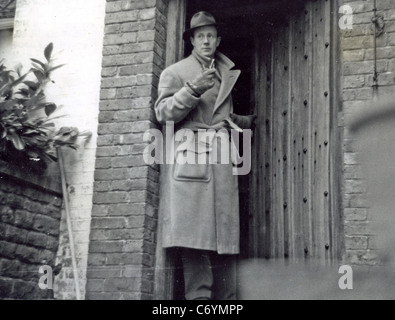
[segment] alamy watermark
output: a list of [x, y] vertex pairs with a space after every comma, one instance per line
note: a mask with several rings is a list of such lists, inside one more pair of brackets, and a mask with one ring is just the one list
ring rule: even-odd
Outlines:
[[42, 290], [53, 290], [53, 281], [54, 277], [53, 274], [53, 270], [51, 266], [45, 265], [44, 266], [40, 266], [39, 270], [39, 274], [43, 274], [39, 279], [39, 288]]
[[[242, 139], [242, 145], [240, 145], [240, 136], [239, 131], [223, 129], [218, 130], [210, 129], [202, 129], [194, 130], [185, 128], [175, 131], [175, 126], [174, 122], [167, 122], [164, 130], [165, 136], [159, 129], [151, 129], [145, 132], [143, 140], [150, 143], [145, 149], [143, 155], [145, 163], [149, 165], [155, 164], [206, 165], [208, 164], [223, 165], [233, 164], [233, 175], [249, 175], [251, 168], [252, 130], [243, 130]], [[240, 151], [242, 149], [242, 156]]]
[[353, 10], [351, 6], [349, 5], [344, 5], [339, 8], [339, 13], [342, 14], [342, 15], [339, 20], [339, 28], [342, 30], [352, 30], [353, 28]]
[[339, 274], [343, 274], [342, 275], [340, 278], [338, 283], [341, 290], [353, 290], [353, 270], [351, 266], [347, 265], [344, 265], [339, 268]]

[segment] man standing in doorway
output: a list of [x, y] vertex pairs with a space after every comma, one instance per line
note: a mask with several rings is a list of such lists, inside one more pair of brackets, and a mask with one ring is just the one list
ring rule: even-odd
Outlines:
[[[180, 248], [185, 284], [185, 299], [190, 300], [229, 300], [236, 299], [236, 257], [239, 253], [240, 228], [239, 219], [238, 176], [233, 174], [234, 164], [232, 155], [220, 154], [221, 162], [201, 164], [180, 164], [176, 162], [162, 167], [161, 204], [161, 218], [164, 248]], [[187, 154], [201, 160], [203, 155], [207, 160], [212, 149], [223, 150], [220, 144], [231, 144], [229, 137], [225, 139], [218, 134], [208, 141], [199, 141], [198, 130], [210, 130], [216, 132], [230, 129], [229, 123], [236, 124], [243, 129], [250, 129], [253, 119], [252, 115], [243, 117], [233, 114], [233, 106], [231, 92], [240, 74], [240, 70], [231, 70], [235, 63], [216, 50], [221, 43], [215, 18], [209, 12], [198, 12], [192, 17], [190, 29], [184, 32], [184, 40], [192, 42], [193, 52], [189, 57], [165, 69], [161, 75], [159, 86], [159, 96], [155, 106], [157, 120], [162, 124], [170, 122], [174, 124], [176, 133], [182, 135], [183, 130], [191, 130], [196, 134], [192, 144], [176, 142], [174, 150], [174, 159]]]

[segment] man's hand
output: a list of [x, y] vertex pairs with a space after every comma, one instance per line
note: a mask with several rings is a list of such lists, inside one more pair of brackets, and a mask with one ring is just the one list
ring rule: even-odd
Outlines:
[[197, 94], [201, 95], [205, 93], [208, 90], [214, 87], [215, 84], [214, 79], [216, 70], [214, 69], [210, 69], [206, 70], [201, 74], [197, 76], [194, 80], [190, 82], [191, 87]]
[[254, 129], [254, 128], [256, 124], [257, 115], [242, 116], [238, 115], [232, 113], [231, 115], [230, 113], [230, 119], [238, 126], [243, 129]]

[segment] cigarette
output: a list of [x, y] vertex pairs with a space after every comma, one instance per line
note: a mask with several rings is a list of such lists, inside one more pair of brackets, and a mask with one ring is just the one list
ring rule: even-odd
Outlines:
[[230, 118], [225, 119], [226, 123], [227, 121], [228, 123], [232, 129], [233, 129], [239, 132], [240, 133], [244, 132], [243, 131], [240, 127], [233, 122]]
[[211, 66], [210, 64], [210, 69], [214, 68], [215, 59], [212, 59]]

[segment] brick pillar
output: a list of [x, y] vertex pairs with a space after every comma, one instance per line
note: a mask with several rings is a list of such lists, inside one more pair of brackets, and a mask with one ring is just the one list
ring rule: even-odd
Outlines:
[[143, 135], [146, 130], [157, 127], [153, 110], [153, 104], [157, 96], [157, 86], [160, 74], [164, 66], [165, 52], [166, 0], [141, 0], [117, 1], [107, 0], [102, 70], [102, 79], [94, 192], [87, 276], [86, 299], [153, 299], [153, 293], [157, 216], [159, 194], [159, 167], [145, 165], [142, 154], [147, 144], [143, 142]]
[[343, 72], [342, 79], [343, 92], [342, 97], [345, 129], [344, 134], [344, 219], [346, 256], [345, 263], [354, 265], [375, 264], [375, 259], [371, 254], [370, 247], [371, 232], [366, 193], [366, 184], [357, 149], [357, 143], [348, 132], [347, 127], [350, 123], [350, 116], [355, 109], [361, 106], [373, 97], [373, 89], [369, 77], [373, 70], [373, 59], [366, 59], [366, 51], [373, 51], [373, 37], [371, 29], [371, 19], [373, 15], [373, 0], [371, 1], [340, 1], [340, 4], [350, 5], [353, 10], [354, 18], [353, 29], [341, 31], [342, 65]]
[[[353, 29], [341, 31], [342, 67], [342, 85], [343, 89], [342, 98], [342, 108], [344, 119], [344, 207], [346, 256], [344, 262], [358, 266], [374, 266], [378, 264], [376, 238], [372, 226], [373, 217], [370, 212], [367, 196], [367, 183], [364, 169], [361, 165], [357, 141], [347, 128], [354, 119], [353, 114], [373, 98], [373, 87], [374, 54], [373, 43], [374, 39], [372, 25], [374, 0], [356, 1], [340, 0], [340, 5], [349, 5], [353, 10]], [[379, 74], [377, 91], [379, 98], [384, 94], [392, 93], [395, 85], [394, 69], [395, 63], [395, 33], [393, 28], [395, 9], [395, 1], [377, 1], [378, 14], [383, 15], [385, 19], [385, 33], [377, 38], [377, 70]], [[372, 102], [372, 107], [376, 106]]]

